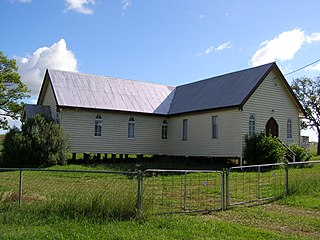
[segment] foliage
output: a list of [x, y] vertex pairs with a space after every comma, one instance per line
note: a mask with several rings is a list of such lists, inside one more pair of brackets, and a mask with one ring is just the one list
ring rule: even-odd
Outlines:
[[317, 130], [318, 134], [318, 142], [317, 155], [320, 155], [320, 76], [312, 80], [312, 79], [305, 77], [294, 79], [291, 86], [293, 91], [297, 97], [305, 111], [307, 120], [306, 125], [312, 128]]
[[22, 111], [23, 104], [22, 99], [29, 97], [27, 93], [29, 92], [28, 88], [21, 82], [20, 77], [17, 71], [16, 61], [13, 59], [8, 59], [0, 50], [0, 129], [9, 129], [8, 122], [8, 118], [18, 119]]
[[22, 127], [21, 131], [16, 128], [11, 129], [6, 135], [3, 145], [3, 164], [6, 166], [16, 167], [29, 166], [49, 166], [59, 164], [65, 164], [67, 160], [67, 155], [69, 147], [67, 136], [63, 132], [59, 125], [52, 121], [47, 119], [41, 115], [35, 115], [32, 119], [28, 120]]
[[289, 146], [290, 150], [294, 152], [296, 154], [295, 161], [298, 162], [303, 162], [308, 161], [312, 158], [312, 154], [307, 150], [297, 145], [294, 144]]
[[277, 138], [270, 135], [268, 136], [263, 133], [255, 134], [252, 138], [246, 135], [245, 140], [246, 145], [244, 151], [244, 157], [246, 161], [246, 164], [250, 165], [255, 164], [266, 164], [273, 163], [282, 162], [284, 158], [286, 150], [278, 140]]

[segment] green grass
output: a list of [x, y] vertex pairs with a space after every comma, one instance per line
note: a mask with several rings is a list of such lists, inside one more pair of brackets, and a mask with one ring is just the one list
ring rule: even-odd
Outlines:
[[[141, 219], [135, 217], [135, 202], [136, 180], [122, 175], [116, 176], [116, 180], [100, 174], [90, 174], [45, 172], [33, 172], [23, 173], [23, 183], [28, 186], [24, 193], [24, 197], [21, 210], [9, 201], [16, 200], [15, 192], [17, 188], [16, 178], [18, 177], [18, 172], [9, 172], [1, 173], [0, 193], [0, 239], [320, 239], [320, 194], [319, 184], [320, 164], [311, 168], [292, 169], [290, 180], [290, 195], [283, 199], [265, 205], [233, 207], [226, 211], [217, 211], [209, 214], [177, 215], [143, 215]], [[65, 169], [98, 170], [107, 169], [103, 166], [95, 167], [70, 165], [53, 167], [50, 169]], [[167, 183], [176, 183], [180, 175], [168, 175], [165, 179], [171, 179]], [[203, 179], [199, 178], [199, 174], [190, 174], [191, 178], [203, 184]], [[247, 172], [248, 178], [254, 178], [253, 173]], [[273, 176], [273, 171], [267, 173]], [[149, 177], [146, 181], [153, 180]], [[115, 191], [121, 194], [115, 195]], [[123, 203], [117, 205], [118, 201]], [[130, 192], [130, 188], [135, 190]]]

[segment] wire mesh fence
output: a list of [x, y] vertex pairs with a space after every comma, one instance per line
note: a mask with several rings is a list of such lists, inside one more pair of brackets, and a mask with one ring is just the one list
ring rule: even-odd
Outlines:
[[150, 169], [143, 172], [116, 172], [84, 170], [24, 169], [18, 169], [0, 168], [0, 210], [20, 207], [24, 209], [36, 210], [45, 214], [52, 213], [70, 216], [83, 216], [128, 218], [141, 214], [181, 213], [223, 210], [229, 207], [244, 204], [279, 198], [289, 194], [313, 194], [316, 188], [315, 199], [320, 191], [320, 160], [311, 162], [299, 162], [235, 167], [222, 171], [180, 170], [168, 170]]
[[127, 217], [135, 215], [137, 206], [137, 192], [138, 186], [137, 173], [121, 172], [58, 170], [22, 169], [20, 170], [4, 171], [0, 169], [0, 179], [1, 177], [0, 189], [1, 203], [4, 205], [19, 206], [25, 209], [31, 209], [40, 211], [53, 212], [58, 214], [75, 215], [73, 216], [82, 215], [109, 217], [116, 216]]
[[151, 169], [145, 171], [144, 184], [144, 198], [143, 207], [144, 211], [155, 214], [162, 213], [176, 213], [200, 211], [209, 211], [222, 209], [224, 205], [224, 179], [222, 171], [213, 171], [165, 170]]
[[287, 178], [286, 169], [286, 164], [282, 163], [277, 164], [273, 164], [257, 165], [237, 167], [231, 167], [227, 172], [227, 184], [226, 188], [227, 194], [227, 199], [226, 201], [227, 207], [242, 204], [264, 200], [269, 200], [278, 198], [286, 194], [286, 176]]

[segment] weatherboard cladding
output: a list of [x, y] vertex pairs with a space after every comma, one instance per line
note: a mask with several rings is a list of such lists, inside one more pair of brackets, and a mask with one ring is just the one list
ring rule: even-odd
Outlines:
[[270, 70], [276, 63], [271, 63], [265, 65], [231, 73], [175, 87], [151, 83], [123, 79], [110, 77], [105, 77], [62, 71], [52, 70], [48, 70], [49, 77], [59, 106], [96, 109], [123, 111], [167, 115], [171, 115], [190, 112], [238, 106], [243, 105], [246, 100]]

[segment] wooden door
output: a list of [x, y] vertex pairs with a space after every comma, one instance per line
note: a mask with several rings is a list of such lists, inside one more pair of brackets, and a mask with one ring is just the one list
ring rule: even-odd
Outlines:
[[272, 134], [270, 135], [278, 137], [279, 133], [278, 132], [278, 125], [276, 121], [272, 116], [267, 122], [266, 127], [266, 135]]

